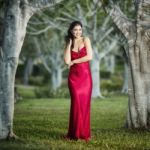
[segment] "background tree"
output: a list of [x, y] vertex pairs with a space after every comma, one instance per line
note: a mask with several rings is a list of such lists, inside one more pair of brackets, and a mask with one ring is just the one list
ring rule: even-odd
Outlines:
[[125, 14], [120, 10], [119, 6], [118, 6], [111, 2], [103, 3], [105, 7], [107, 12], [110, 15], [114, 22], [123, 34], [127, 40], [129, 48], [130, 49], [126, 49], [127, 57], [128, 55], [129, 65], [129, 72], [128, 76], [129, 80], [129, 87], [128, 91], [129, 99], [128, 111], [127, 120], [127, 127], [130, 128], [136, 128], [149, 129], [150, 127], [150, 75], [150, 71], [149, 67], [150, 63], [149, 58], [150, 54], [149, 50], [150, 44], [149, 46], [150, 40], [150, 31], [149, 26], [150, 22], [149, 18], [150, 10], [150, 1], [146, 0], [135, 0], [134, 2], [135, 6], [135, 10], [136, 16], [134, 20], [127, 18]]
[[[45, 68], [49, 74], [50, 78], [50, 87], [55, 91], [61, 86], [62, 82], [62, 74], [65, 69], [68, 69], [64, 66], [64, 62], [62, 61], [63, 55], [62, 46], [61, 42], [64, 40], [61, 40], [62, 38], [61, 34], [57, 34], [51, 33], [53, 38], [51, 38], [48, 36], [48, 32], [47, 31], [40, 39], [36, 38], [34, 38], [34, 40], [35, 46], [38, 52], [39, 57], [40, 57], [43, 64]], [[59, 43], [58, 45], [58, 41], [60, 41]], [[41, 42], [38, 41], [40, 40]], [[46, 41], [48, 42], [45, 42]]]

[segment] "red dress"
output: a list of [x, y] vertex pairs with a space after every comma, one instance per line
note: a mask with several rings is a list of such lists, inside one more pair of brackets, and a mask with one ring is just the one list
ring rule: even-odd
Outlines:
[[[92, 78], [89, 61], [84, 62], [75, 64], [73, 64], [70, 68], [68, 78], [68, 86], [70, 93], [71, 99], [70, 110], [69, 125], [68, 129], [67, 138], [72, 139], [76, 139], [74, 140], [81, 139], [85, 139], [86, 141], [90, 139], [91, 138], [90, 123], [90, 106], [91, 102], [92, 86], [93, 85]], [[71, 60], [77, 59], [83, 57], [87, 54], [86, 49], [86, 47], [82, 47], [79, 52], [71, 51]]]

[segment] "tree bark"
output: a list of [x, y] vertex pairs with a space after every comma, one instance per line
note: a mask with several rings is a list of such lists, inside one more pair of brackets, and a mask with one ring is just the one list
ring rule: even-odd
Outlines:
[[16, 71], [18, 63], [18, 59], [25, 35], [25, 31], [27, 23], [29, 19], [29, 16], [25, 15], [21, 10], [19, 1], [11, 0], [13, 1], [6, 1], [5, 13], [4, 20], [4, 37], [2, 45], [2, 51], [3, 55], [0, 59], [0, 84], [1, 82], [0, 89], [0, 107], [1, 105], [0, 114], [0, 139], [5, 138], [11, 135], [13, 135], [13, 125], [14, 105], [14, 84]]
[[[14, 86], [16, 70], [18, 65], [18, 60], [22, 45], [25, 37], [27, 24], [31, 16], [39, 10], [53, 5], [52, 1], [44, 0], [39, 0], [37, 6], [35, 1], [28, 2], [28, 0], [6, 0], [5, 3], [4, 27], [4, 31], [1, 54], [0, 57], [0, 110], [0, 139], [12, 138], [16, 137], [15, 136], [13, 132], [13, 127], [14, 105]], [[57, 2], [59, 1], [54, 1]]]
[[118, 6], [112, 5], [110, 10], [107, 6], [107, 11], [112, 18], [114, 22], [127, 39], [129, 48], [126, 52], [128, 55], [129, 64], [128, 81], [128, 87], [129, 85], [128, 92], [129, 98], [128, 105], [127, 122], [127, 126], [128, 128], [137, 129], [150, 129], [150, 68], [149, 70], [150, 62], [150, 31], [149, 27], [150, 21], [150, 1], [146, 0], [139, 0], [134, 2], [136, 2], [136, 22], [131, 22], [121, 11]]

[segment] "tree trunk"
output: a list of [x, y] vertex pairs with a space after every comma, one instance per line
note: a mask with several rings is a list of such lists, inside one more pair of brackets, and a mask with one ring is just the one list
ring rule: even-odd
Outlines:
[[127, 126], [128, 128], [139, 129], [150, 129], [150, 67], [149, 69], [150, 63], [150, 31], [149, 27], [150, 21], [150, 1], [148, 0], [137, 0], [136, 2], [135, 0], [136, 6], [136, 22], [131, 22], [123, 13], [119, 8], [119, 7], [113, 4], [111, 4], [111, 9], [107, 6], [107, 11], [112, 18], [114, 22], [127, 39], [129, 48], [126, 52], [128, 56], [129, 63], [128, 86], [129, 86], [128, 90], [129, 100], [128, 105]]
[[137, 15], [136, 34], [134, 34], [134, 29], [131, 37], [135, 36], [133, 37], [135, 38], [130, 38], [128, 39], [129, 49], [129, 67], [130, 65], [129, 74], [129, 108], [128, 113], [127, 124], [129, 128], [134, 128], [149, 129], [150, 127], [150, 75], [150, 67], [149, 69], [150, 63], [150, 58], [149, 60], [150, 54], [150, 29], [145, 27], [150, 25], [150, 21], [149, 17], [150, 13], [150, 1], [149, 1], [143, 0], [145, 1], [139, 1]]
[[106, 70], [112, 74], [114, 73], [115, 69], [115, 55], [108, 55], [110, 56], [105, 56], [104, 59], [106, 66]]
[[59, 66], [59, 68], [56, 68], [52, 69], [51, 76], [51, 81], [52, 89], [56, 91], [61, 85], [62, 81], [62, 70]]
[[0, 74], [0, 84], [1, 82], [0, 89], [0, 124], [0, 139], [2, 138], [6, 138], [7, 136], [12, 134], [13, 130], [12, 131], [13, 125], [13, 121], [14, 103], [14, 83], [16, 70], [18, 62], [18, 59], [14, 57], [12, 57], [4, 60], [0, 60], [0, 69], [1, 67]]
[[0, 110], [0, 139], [13, 138], [16, 136], [13, 133], [13, 126], [14, 104], [14, 86], [16, 70], [18, 64], [18, 60], [22, 45], [25, 37], [26, 29], [27, 24], [31, 16], [35, 13], [40, 10], [54, 5], [54, 2], [59, 2], [62, 0], [40, 0], [36, 2], [35, 1], [19, 0], [5, 0], [5, 5], [4, 26], [4, 31], [1, 54], [0, 57]]
[[20, 3], [17, 1], [11, 0], [13, 1], [7, 1], [6, 5], [5, 14], [4, 19], [5, 17], [4, 24], [4, 39], [2, 45], [2, 55], [0, 59], [0, 84], [1, 82], [0, 89], [0, 108], [1, 106], [0, 113], [0, 139], [4, 139], [5, 138], [13, 135], [13, 125], [14, 105], [14, 88], [15, 76], [18, 63], [18, 59], [23, 42], [25, 35], [25, 31], [27, 23], [30, 17], [26, 16], [22, 16], [22, 12], [19, 7], [20, 7]]
[[123, 86], [121, 92], [122, 93], [128, 93], [128, 65], [125, 61], [124, 63], [124, 74], [123, 72], [124, 76], [123, 74], [124, 78], [123, 76], [124, 81]]
[[91, 62], [91, 69], [93, 81], [93, 86], [94, 84], [92, 91], [92, 97], [95, 98], [99, 97], [102, 98], [103, 97], [101, 93], [100, 84], [100, 57], [99, 59], [98, 55], [99, 57], [98, 52], [96, 48], [94, 48], [93, 53], [93, 58]]
[[33, 69], [33, 60], [30, 56], [30, 58], [27, 58], [25, 63], [24, 76], [24, 82], [23, 80], [24, 85], [28, 85], [29, 81], [29, 77], [32, 73]]
[[143, 128], [145, 129], [150, 128], [149, 120], [150, 118], [150, 68], [149, 70], [150, 63], [149, 56], [150, 58], [150, 53], [149, 49], [150, 45], [149, 46], [150, 40], [147, 41], [145, 36], [147, 31], [145, 30], [143, 29], [145, 28], [139, 29], [137, 26], [137, 33], [138, 31], [137, 37], [134, 43], [134, 45], [130, 45], [129, 54], [130, 59], [129, 66], [130, 64], [129, 75], [129, 101], [128, 120], [127, 118], [129, 128]]

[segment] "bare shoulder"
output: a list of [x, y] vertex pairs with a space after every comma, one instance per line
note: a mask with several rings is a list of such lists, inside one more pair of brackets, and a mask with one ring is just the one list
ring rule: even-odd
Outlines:
[[86, 36], [85, 38], [84, 36], [84, 42], [88, 52], [91, 52], [92, 50], [92, 48], [90, 38]]
[[84, 36], [84, 40], [86, 43], [90, 43], [90, 38], [86, 36], [85, 38]]

